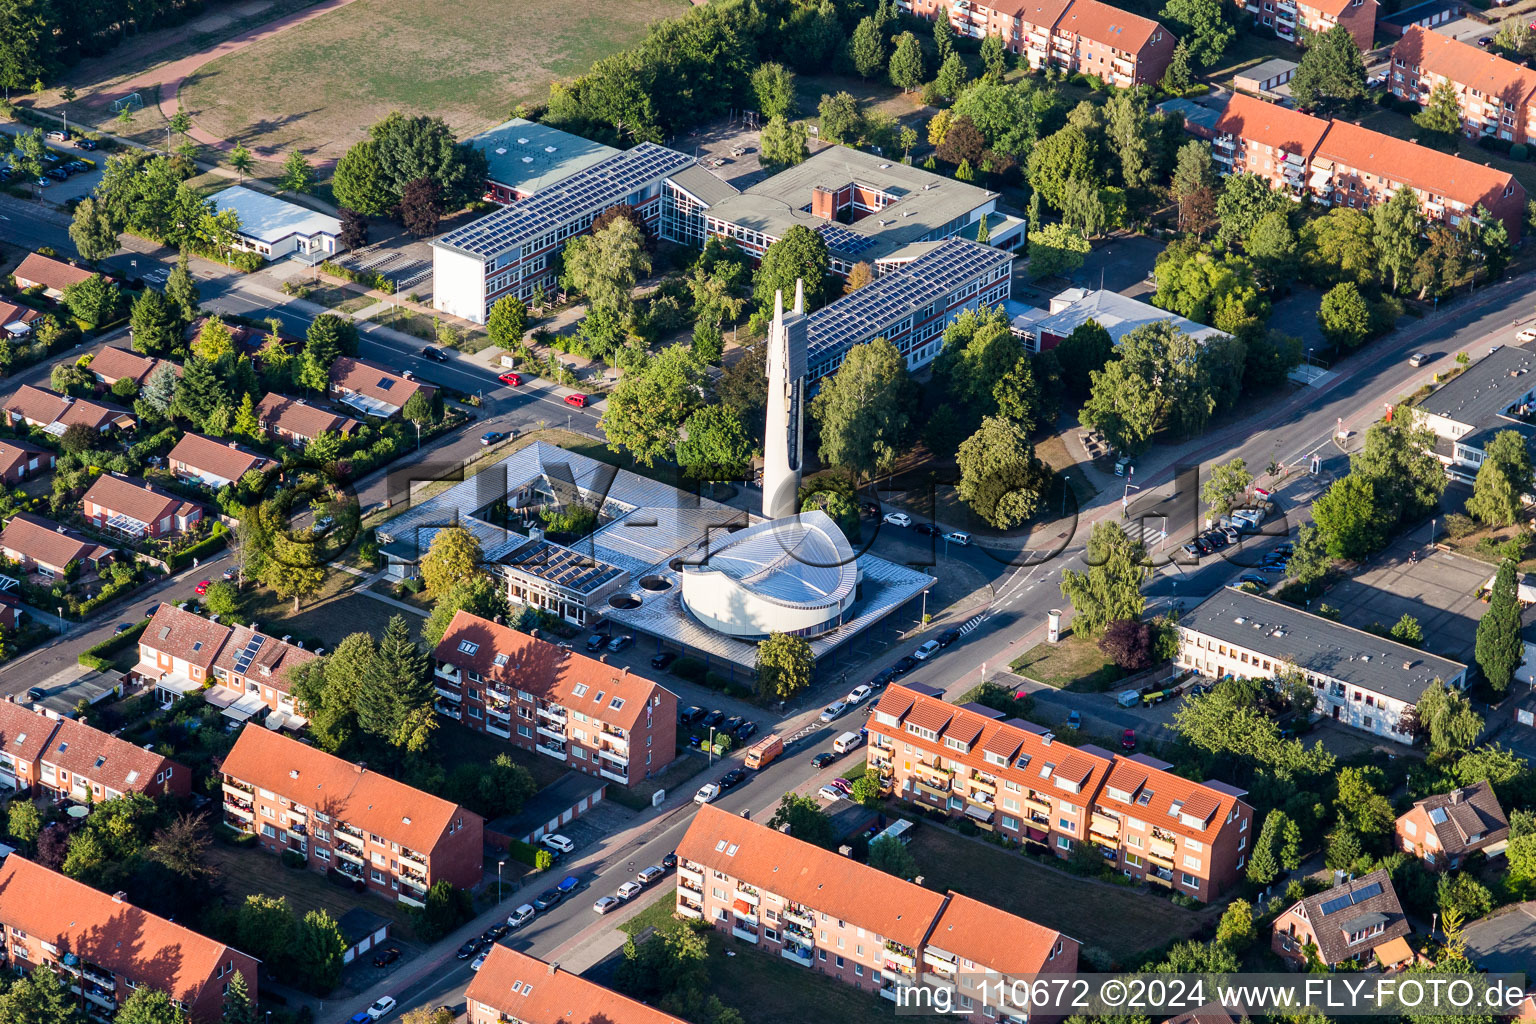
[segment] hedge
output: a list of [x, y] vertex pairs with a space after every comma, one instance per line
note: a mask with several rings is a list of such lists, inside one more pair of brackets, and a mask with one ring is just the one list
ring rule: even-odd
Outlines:
[[511, 859], [531, 867], [537, 867], [537, 855], [539, 848], [533, 845], [514, 839], [509, 842], [508, 853]]
[[165, 560], [171, 571], [176, 571], [190, 564], [194, 558], [200, 558], [223, 549], [227, 545], [229, 530], [221, 523], [217, 523], [211, 535], [183, 550], [170, 555]]
[[78, 656], [78, 664], [100, 671], [106, 671], [112, 667], [112, 662], [109, 656], [118, 652], [131, 645], [136, 645], [140, 637], [151, 621], [147, 619], [90, 647]]

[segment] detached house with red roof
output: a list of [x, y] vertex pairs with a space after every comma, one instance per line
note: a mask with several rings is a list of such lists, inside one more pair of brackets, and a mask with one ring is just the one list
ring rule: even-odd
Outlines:
[[20, 339], [31, 333], [31, 323], [43, 314], [39, 311], [27, 306], [0, 300], [0, 338]]
[[91, 270], [34, 252], [25, 257], [13, 272], [17, 287], [23, 290], [39, 287], [43, 289], [43, 294], [56, 301], [62, 299], [64, 291], [69, 286], [90, 279], [94, 274]]
[[[511, 1020], [526, 1024], [580, 1024], [596, 1020], [617, 1024], [691, 1024], [679, 1018], [582, 978], [576, 974], [498, 943], [491, 946], [483, 965], [473, 974], [465, 994], [468, 1024], [505, 1024]], [[579, 1017], [572, 1018], [572, 1008], [579, 1008]]]
[[114, 555], [113, 551], [58, 524], [29, 513], [15, 514], [0, 533], [0, 555], [20, 565], [26, 570], [48, 576], [63, 576], [71, 561], [92, 571]]
[[62, 436], [71, 425], [82, 424], [104, 433], [111, 429], [132, 430], [137, 421], [129, 410], [109, 403], [97, 402], [60, 395], [24, 384], [4, 402], [4, 411], [7, 423], [13, 427], [23, 424], [40, 429], [55, 436]]
[[1395, 822], [1396, 847], [1439, 870], [1459, 868], [1471, 854], [1481, 851], [1497, 852], [1505, 847], [1509, 838], [1509, 822], [1487, 779], [1477, 783], [1418, 801]]
[[483, 819], [463, 807], [264, 728], [245, 727], [223, 765], [223, 821], [232, 828], [255, 835], [259, 846], [275, 854], [290, 851], [303, 857], [310, 870], [338, 873], [365, 884], [372, 893], [420, 908], [431, 885], [440, 879], [466, 889], [482, 880]]
[[260, 429], [268, 435], [277, 437], [293, 445], [302, 446], [322, 433], [329, 432], [345, 436], [359, 424], [356, 420], [310, 405], [304, 399], [296, 399], [274, 393], [267, 393], [255, 409]]
[[999, 34], [1009, 50], [1026, 58], [1031, 69], [1046, 67], [1092, 75], [1120, 88], [1157, 84], [1163, 76], [1178, 40], [1161, 23], [1094, 0], [898, 0], [899, 8], [931, 21], [943, 10], [958, 34], [978, 39]]
[[217, 1024], [223, 1017], [223, 999], [236, 972], [243, 977], [253, 1006], [259, 994], [258, 961], [247, 954], [128, 903], [123, 894], [110, 895], [12, 853], [0, 867], [0, 924], [9, 939], [0, 950], [0, 962], [19, 973], [42, 967], [55, 971], [64, 986], [94, 1017], [109, 1021], [135, 988], [146, 986], [163, 991], [196, 1024]]
[[129, 350], [108, 345], [101, 348], [94, 356], [88, 367], [95, 378], [109, 389], [120, 380], [128, 379], [141, 386], [162, 366], [171, 366], [179, 376], [182, 368], [168, 360], [145, 356]]
[[0, 441], [0, 480], [9, 485], [16, 485], [41, 473], [52, 470], [56, 464], [56, 455], [52, 451], [24, 441], [11, 439]]
[[1300, 900], [1279, 915], [1272, 927], [1271, 950], [1294, 967], [1304, 967], [1311, 955], [1329, 969], [1346, 961], [1363, 962], [1377, 961], [1385, 968], [1413, 960], [1413, 954], [1405, 939], [1412, 932], [1386, 869], [1380, 869], [1361, 876], [1344, 880], [1332, 888]]
[[948, 989], [959, 1018], [974, 1024], [999, 1021], [1023, 1024], [1023, 1010], [1000, 1004], [995, 994], [1009, 979], [1038, 974], [1076, 972], [1080, 943], [1063, 934], [953, 892], [939, 893], [708, 804], [700, 807], [678, 847], [676, 914], [705, 921], [766, 952], [895, 1002], [902, 989], [920, 986]]
[[110, 530], [135, 539], [145, 537], [160, 539], [176, 535], [188, 529], [203, 516], [203, 506], [161, 490], [146, 482], [104, 473], [92, 484], [83, 497], [83, 515], [101, 529]]
[[361, 360], [343, 356], [334, 361], [330, 371], [330, 393], [344, 403], [367, 415], [389, 418], [399, 414], [410, 398], [418, 392], [424, 392], [429, 399], [437, 390], [434, 386], [418, 382], [407, 374], [397, 374]]
[[678, 698], [670, 690], [623, 667], [614, 666], [464, 611], [458, 611], [433, 654], [436, 707], [441, 714], [561, 762], [576, 770], [628, 786], [660, 772], [674, 759]]
[[1466, 137], [1493, 136], [1512, 143], [1529, 142], [1536, 133], [1536, 71], [1453, 37], [1412, 25], [1392, 48], [1389, 87], [1394, 96], [1427, 105], [1435, 84], [1448, 80], [1454, 88]]
[[170, 469], [178, 478], [213, 488], [222, 488], [237, 482], [248, 472], [254, 471], [264, 474], [277, 469], [277, 463], [264, 456], [241, 447], [233, 441], [221, 442], [199, 434], [185, 433], [168, 454], [167, 461]]

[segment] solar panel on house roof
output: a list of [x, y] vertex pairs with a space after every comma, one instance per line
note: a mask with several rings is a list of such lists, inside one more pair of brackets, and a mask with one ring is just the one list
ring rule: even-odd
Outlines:
[[1374, 882], [1355, 891], [1351, 895], [1351, 899], [1353, 903], [1358, 904], [1365, 900], [1380, 894], [1383, 890], [1382, 885], [1378, 882]]
[[261, 634], [255, 634], [248, 642], [235, 661], [234, 667], [236, 674], [245, 674], [265, 640], [265, 636]]
[[1322, 915], [1326, 916], [1335, 913], [1352, 905], [1352, 901], [1348, 895], [1346, 895], [1323, 902], [1321, 906]]

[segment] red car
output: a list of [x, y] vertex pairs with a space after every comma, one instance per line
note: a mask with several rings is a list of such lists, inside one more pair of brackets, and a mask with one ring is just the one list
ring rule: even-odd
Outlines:
[[588, 398], [585, 394], [576, 393], [563, 397], [566, 403], [578, 408], [585, 408], [587, 404]]
[[1134, 729], [1128, 728], [1124, 730], [1121, 743], [1122, 747], [1125, 751], [1133, 751], [1136, 746], [1136, 737]]
[[519, 386], [522, 382], [522, 378], [518, 373], [512, 372], [507, 372], [499, 375], [498, 379], [502, 382], [510, 386]]
[[205, 595], [208, 589], [211, 584], [211, 580], [205, 579], [197, 584], [195, 590], [196, 594], [200, 596]]

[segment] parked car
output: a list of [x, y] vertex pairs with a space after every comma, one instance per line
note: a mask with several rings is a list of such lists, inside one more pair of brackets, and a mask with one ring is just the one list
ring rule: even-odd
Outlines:
[[477, 956], [470, 965], [470, 969], [474, 972], [478, 972], [484, 964], [487, 958], [487, 954], [482, 954]]
[[1066, 722], [1066, 726], [1071, 729], [1080, 729], [1082, 724], [1080, 711], [1074, 710], [1069, 712]]
[[838, 753], [829, 751], [820, 753], [814, 756], [811, 760], [813, 767], [817, 769], [822, 769], [832, 764], [841, 756]]
[[939, 536], [942, 532], [938, 526], [930, 522], [920, 522], [916, 524], [915, 530], [918, 534], [928, 536]]
[[679, 714], [679, 724], [686, 726], [690, 725], [704, 717], [705, 711], [701, 708], [695, 705], [689, 705], [682, 710]]
[[912, 657], [919, 661], [923, 661], [937, 653], [940, 649], [939, 643], [931, 640], [925, 643], [913, 652]]
[[39, 176], [35, 181], [36, 186], [40, 188], [50, 188], [53, 182], [47, 176]]
[[663, 857], [661, 864], [664, 870], [669, 871], [674, 870], [677, 866], [677, 859], [676, 852], [672, 851]]
[[1254, 573], [1246, 573], [1239, 577], [1239, 584], [1251, 584], [1262, 587], [1269, 587], [1269, 582], [1264, 576]]
[[1429, 356], [1422, 352], [1414, 352], [1409, 359], [1409, 364], [1414, 367], [1419, 367], [1429, 360]]
[[1197, 558], [1206, 553], [1204, 546], [1196, 541], [1192, 541], [1183, 546], [1183, 550], [1192, 557]]
[[335, 523], [334, 518], [329, 515], [322, 515], [316, 519], [312, 525], [312, 532], [320, 533], [330, 529]]
[[577, 408], [585, 408], [588, 403], [588, 396], [581, 393], [573, 393], [564, 397], [564, 402]]
[[867, 698], [873, 693], [873, 689], [867, 684], [861, 684], [853, 689], [844, 699], [844, 702], [850, 705], [857, 705]]
[[520, 374], [513, 372], [507, 372], [499, 375], [498, 380], [510, 386], [520, 386], [522, 382], [522, 378]]
[[721, 791], [719, 786], [713, 783], [706, 783], [695, 793], [694, 802], [701, 805], [712, 803], [717, 799]]
[[732, 715], [727, 718], [722, 725], [722, 730], [734, 735], [739, 728], [745, 723], [744, 717], [739, 715]]
[[617, 888], [616, 895], [618, 899], [627, 902], [643, 892], [644, 888], [640, 883], [633, 881], [629, 881], [624, 883]]
[[758, 726], [753, 722], [749, 720], [743, 722], [733, 731], [738, 740], [745, 741], [757, 732]]
[[478, 940], [470, 940], [461, 945], [456, 952], [456, 958], [462, 960], [469, 959], [475, 955], [480, 948]]
[[607, 644], [607, 650], [611, 653], [619, 653], [634, 643], [634, 639], [633, 635], [624, 634], [613, 637]]
[[905, 513], [899, 512], [891, 512], [885, 514], [882, 518], [882, 522], [894, 526], [902, 528], [909, 528], [912, 524], [912, 520], [910, 516]]
[[580, 880], [575, 876], [566, 876], [556, 887], [562, 896], [568, 896], [580, 887]]
[[945, 649], [960, 639], [962, 634], [959, 629], [949, 629], [937, 636], [936, 641], [941, 649]]
[[602, 896], [593, 904], [593, 910], [600, 915], [604, 915], [621, 905], [621, 900], [615, 896]]
[[365, 1012], [370, 1020], [377, 1021], [383, 1018], [395, 1009], [397, 1002], [394, 997], [383, 996], [370, 1005]]
[[822, 799], [830, 802], [834, 802], [844, 798], [844, 794], [838, 789], [830, 784], [821, 787], [817, 795]]
[[719, 726], [723, 721], [725, 717], [724, 712], [718, 709], [712, 709], [703, 717], [699, 724], [705, 728], [714, 728]]
[[1532, 341], [1536, 341], [1536, 328], [1528, 328], [1519, 332], [1516, 337], [1516, 341], [1523, 343]]
[[1122, 749], [1128, 752], [1134, 750], [1136, 746], [1136, 735], [1134, 729], [1126, 728], [1123, 733], [1121, 743]]
[[373, 965], [377, 968], [384, 968], [394, 963], [399, 960], [402, 954], [399, 948], [393, 947], [387, 947], [380, 951], [373, 960]]
[[864, 501], [859, 503], [861, 515], [873, 517], [879, 514], [879, 505], [873, 502]]
[[844, 778], [838, 777], [829, 781], [828, 785], [837, 790], [841, 793], [846, 796], [851, 794], [852, 788], [851, 784]]
[[883, 688], [893, 681], [900, 674], [893, 668], [887, 668], [879, 673], [871, 679], [870, 684], [874, 688], [879, 689]]
[[918, 663], [916, 659], [910, 655], [907, 655], [898, 660], [892, 667], [897, 677], [902, 676], [916, 667]]
[[954, 531], [943, 534], [943, 539], [958, 546], [970, 546], [972, 539], [970, 535], [962, 531]]
[[564, 854], [568, 854], [574, 851], [575, 847], [573, 842], [568, 838], [560, 834], [547, 834], [541, 838], [540, 842], [546, 847]]
[[211, 584], [211, 579], [204, 579], [197, 584], [195, 588], [195, 592], [198, 596], [202, 596], [206, 595], [208, 589]]
[[666, 875], [667, 869], [660, 865], [651, 865], [637, 873], [637, 882], [643, 886], [648, 886], [661, 879]]
[[45, 137], [48, 141], [67, 142], [70, 137], [68, 131], [55, 129], [47, 132]]
[[499, 431], [489, 431], [481, 435], [480, 442], [482, 446], [488, 446], [507, 438], [507, 433]]
[[233, 581], [236, 577], [238, 573], [237, 569], [233, 568], [229, 568], [224, 571], [221, 578], [226, 581]]
[[556, 888], [552, 888], [545, 891], [535, 898], [533, 905], [538, 912], [546, 911], [559, 904], [564, 894]]
[[66, 165], [71, 174], [86, 173], [91, 169], [90, 165], [80, 160], [72, 160]]
[[46, 176], [57, 181], [64, 181], [68, 179], [69, 175], [69, 171], [62, 167], [56, 167], [46, 171]]
[[494, 943], [509, 934], [512, 929], [504, 923], [498, 923], [489, 927], [482, 935], [482, 939], [490, 943]]
[[534, 918], [537, 912], [534, 906], [527, 903], [516, 908], [508, 917], [506, 923], [509, 928], [515, 930]]
[[433, 346], [424, 346], [420, 351], [420, 355], [425, 358], [442, 363], [448, 362], [448, 358], [442, 350]]
[[722, 792], [734, 787], [744, 781], [749, 774], [745, 768], [737, 767], [729, 770], [720, 777], [718, 784]]
[[835, 720], [843, 714], [847, 710], [847, 705], [842, 701], [836, 701], [826, 707], [820, 715], [819, 720], [823, 723], [829, 723]]
[[667, 651], [662, 651], [652, 657], [651, 662], [652, 667], [659, 670], [666, 669], [678, 656], [675, 652]]

